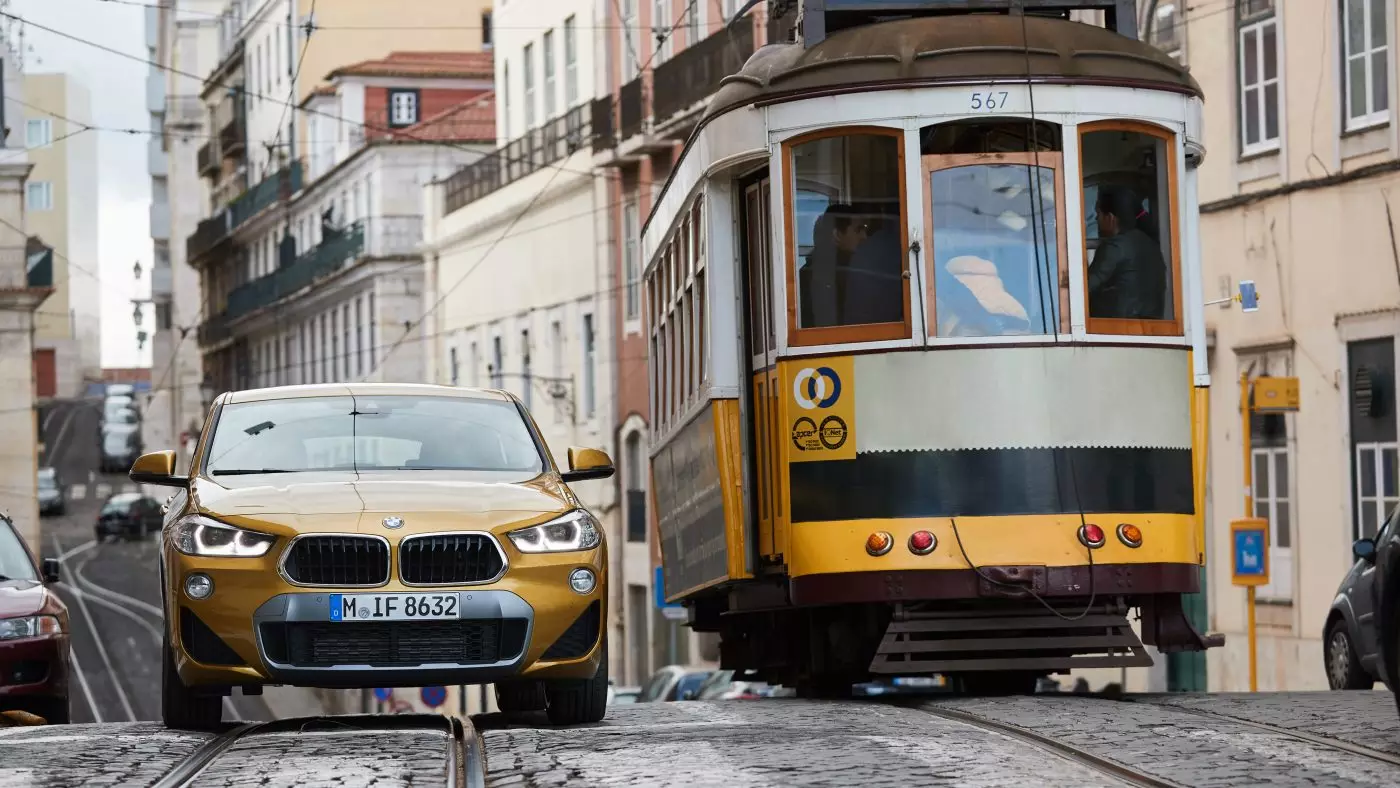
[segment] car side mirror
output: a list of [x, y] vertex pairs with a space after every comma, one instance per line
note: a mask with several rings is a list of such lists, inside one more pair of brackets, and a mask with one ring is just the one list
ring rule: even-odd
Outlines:
[[615, 469], [609, 456], [604, 451], [586, 448], [569, 448], [568, 454], [569, 471], [560, 475], [567, 482], [609, 478], [614, 475]]
[[1376, 554], [1376, 546], [1374, 540], [1366, 538], [1356, 540], [1353, 544], [1353, 555], [1358, 559], [1368, 561], [1374, 561]]
[[165, 486], [183, 487], [189, 482], [187, 477], [175, 475], [175, 451], [166, 450], [142, 455], [133, 464], [128, 475], [134, 482]]
[[54, 583], [59, 582], [59, 576], [60, 566], [59, 561], [55, 558], [47, 558], [42, 561], [42, 572], [44, 583]]

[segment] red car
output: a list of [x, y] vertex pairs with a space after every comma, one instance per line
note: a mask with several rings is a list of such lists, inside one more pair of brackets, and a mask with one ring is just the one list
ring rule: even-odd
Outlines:
[[70, 670], [69, 619], [66, 606], [48, 586], [58, 580], [58, 561], [46, 558], [40, 565], [7, 516], [0, 515], [0, 710], [22, 710], [43, 717], [51, 724], [69, 723], [69, 674]]

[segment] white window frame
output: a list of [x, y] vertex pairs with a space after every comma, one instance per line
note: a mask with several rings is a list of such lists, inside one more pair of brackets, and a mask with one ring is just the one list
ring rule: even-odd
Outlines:
[[[671, 6], [670, 0], [654, 0], [652, 26], [655, 55], [653, 61], [653, 65], [659, 65], [667, 60], [672, 56], [673, 50], [672, 40], [675, 32], [671, 27], [673, 21], [667, 13]], [[663, 36], [659, 42], [655, 40], [655, 35]]]
[[415, 93], [408, 91], [400, 91], [390, 93], [391, 106], [390, 111], [390, 122], [395, 125], [412, 125], [419, 120], [418, 98]]
[[[1272, 79], [1264, 76], [1265, 56], [1265, 32], [1272, 28], [1276, 50], [1279, 44], [1278, 15], [1275, 11], [1253, 20], [1243, 21], [1238, 25], [1236, 43], [1238, 52], [1237, 61], [1236, 85], [1239, 99], [1239, 138], [1242, 155], [1250, 156], [1278, 150], [1285, 119], [1283, 112], [1283, 87], [1281, 83], [1281, 53], [1277, 51], [1274, 60], [1276, 71]], [[1245, 64], [1246, 50], [1245, 41], [1248, 36], [1255, 36], [1257, 43], [1255, 50], [1258, 82], [1252, 85], [1245, 84], [1246, 69]], [[1267, 89], [1270, 85], [1275, 88], [1277, 135], [1271, 138], [1267, 137]], [[1251, 100], [1257, 103], [1260, 138], [1253, 142], [1248, 141], [1247, 108]]]
[[[1251, 449], [1253, 499], [1256, 515], [1269, 521], [1270, 582], [1256, 590], [1261, 599], [1293, 602], [1292, 570], [1293, 566], [1293, 524], [1297, 517], [1297, 508], [1294, 498], [1293, 474], [1294, 460], [1291, 437], [1283, 446], [1262, 446]], [[1279, 503], [1285, 504], [1288, 511], [1288, 524], [1280, 525], [1277, 515]], [[1267, 479], [1259, 479], [1258, 460], [1264, 457]], [[1287, 466], [1281, 480], [1279, 472], [1280, 458]], [[1287, 545], [1280, 536], [1280, 531], [1286, 531]], [[1262, 488], [1267, 488], [1268, 495], [1259, 495]]]
[[49, 181], [37, 181], [31, 180], [26, 183], [26, 209], [32, 211], [48, 211], [53, 209], [53, 184]]
[[53, 142], [52, 120], [48, 118], [27, 119], [26, 126], [26, 147], [30, 149], [37, 149], [46, 147]]
[[528, 132], [535, 127], [535, 93], [533, 59], [533, 54], [534, 43], [526, 43], [523, 49], [523, 72], [524, 130]]
[[[1355, 448], [1356, 478], [1356, 499], [1358, 507], [1371, 506], [1378, 507], [1376, 523], [1377, 531], [1381, 528], [1393, 508], [1400, 504], [1400, 495], [1385, 495], [1383, 454], [1388, 452], [1397, 455], [1392, 467], [1400, 470], [1400, 442], [1379, 442], [1358, 443]], [[1369, 496], [1363, 495], [1361, 468], [1361, 456], [1367, 452], [1375, 453], [1374, 475], [1375, 494]], [[1363, 534], [1359, 533], [1362, 520], [1359, 513], [1354, 520], [1356, 532], [1355, 538], [1374, 538], [1375, 534]], [[1400, 481], [1391, 489], [1400, 494]]]
[[[1392, 15], [1389, 0], [1385, 0], [1382, 4], [1386, 19], [1383, 24], [1387, 27], [1383, 42], [1376, 47], [1371, 44], [1374, 21], [1372, 17], [1372, 3], [1367, 0], [1362, 5], [1363, 15], [1361, 20], [1362, 50], [1358, 52], [1350, 51], [1350, 29], [1353, 22], [1350, 15], [1350, 3], [1345, 0], [1340, 0], [1341, 20], [1340, 41], [1343, 52], [1342, 73], [1342, 94], [1344, 126], [1346, 131], [1355, 131], [1383, 124], [1389, 120], [1389, 83], [1393, 78], [1389, 53], [1389, 21]], [[1364, 67], [1364, 95], [1367, 112], [1355, 115], [1351, 103], [1351, 63], [1361, 59]], [[1388, 78], [1386, 91], [1383, 98], [1387, 106], [1379, 109], [1374, 108], [1371, 103], [1374, 96], [1374, 58], [1375, 54], [1382, 54], [1385, 61], [1385, 72]]]
[[545, 31], [542, 37], [543, 99], [543, 118], [547, 121], [555, 117], [556, 82], [554, 50], [555, 46], [554, 35], [554, 29]]
[[623, 65], [621, 82], [626, 83], [636, 78], [640, 73], [640, 41], [639, 18], [637, 6], [638, 0], [623, 0], [621, 25], [623, 42], [621, 56]]
[[634, 200], [630, 200], [624, 206], [623, 225], [624, 305], [624, 320], [630, 324], [639, 322], [641, 314], [641, 285], [642, 275], [639, 244], [638, 213], [638, 203]]
[[597, 405], [597, 369], [598, 322], [592, 312], [585, 312], [580, 316], [582, 361], [583, 365], [582, 374], [583, 382], [582, 401], [584, 418], [591, 420], [596, 415]]
[[565, 19], [563, 24], [564, 38], [564, 91], [564, 107], [565, 111], [572, 109], [579, 101], [577, 37], [576, 18], [573, 14]]

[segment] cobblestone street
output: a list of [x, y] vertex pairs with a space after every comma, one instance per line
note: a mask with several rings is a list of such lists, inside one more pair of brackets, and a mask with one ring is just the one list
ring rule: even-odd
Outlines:
[[[554, 786], [850, 786], [959, 785], [1113, 786], [1120, 785], [1232, 786], [1400, 785], [1400, 718], [1389, 693], [1364, 691], [1245, 695], [1137, 695], [1121, 701], [1067, 695], [984, 699], [941, 698], [832, 702], [789, 700], [659, 703], [616, 706], [599, 725], [555, 730], [536, 718], [476, 717], [480, 748], [467, 747], [465, 775], [491, 788]], [[193, 786], [448, 786], [450, 739], [441, 731], [401, 727], [402, 718], [359, 719], [353, 725], [321, 722], [251, 732], [215, 754], [195, 777]], [[168, 732], [155, 723], [0, 729], [0, 787], [155, 786], [187, 760], [208, 753], [212, 735]]]

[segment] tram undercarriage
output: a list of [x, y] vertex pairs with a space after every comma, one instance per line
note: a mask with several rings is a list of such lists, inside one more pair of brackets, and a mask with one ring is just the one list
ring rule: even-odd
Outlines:
[[[1152, 645], [1162, 652], [1195, 651], [1224, 644], [1222, 635], [1199, 635], [1183, 613], [1180, 594], [1154, 594], [1140, 597], [1112, 596], [1089, 599], [1056, 598], [1043, 604], [1032, 597], [1018, 599], [875, 603], [705, 613], [706, 604], [697, 605], [696, 630], [721, 633], [721, 669], [754, 670], [758, 679], [795, 688], [801, 697], [848, 697], [853, 684], [888, 677], [943, 675], [953, 689], [972, 694], [1020, 694], [1032, 692], [1039, 678], [1076, 669], [1146, 667], [1154, 663], [1144, 646]], [[1130, 618], [1141, 622], [1141, 637], [1134, 631]]]

